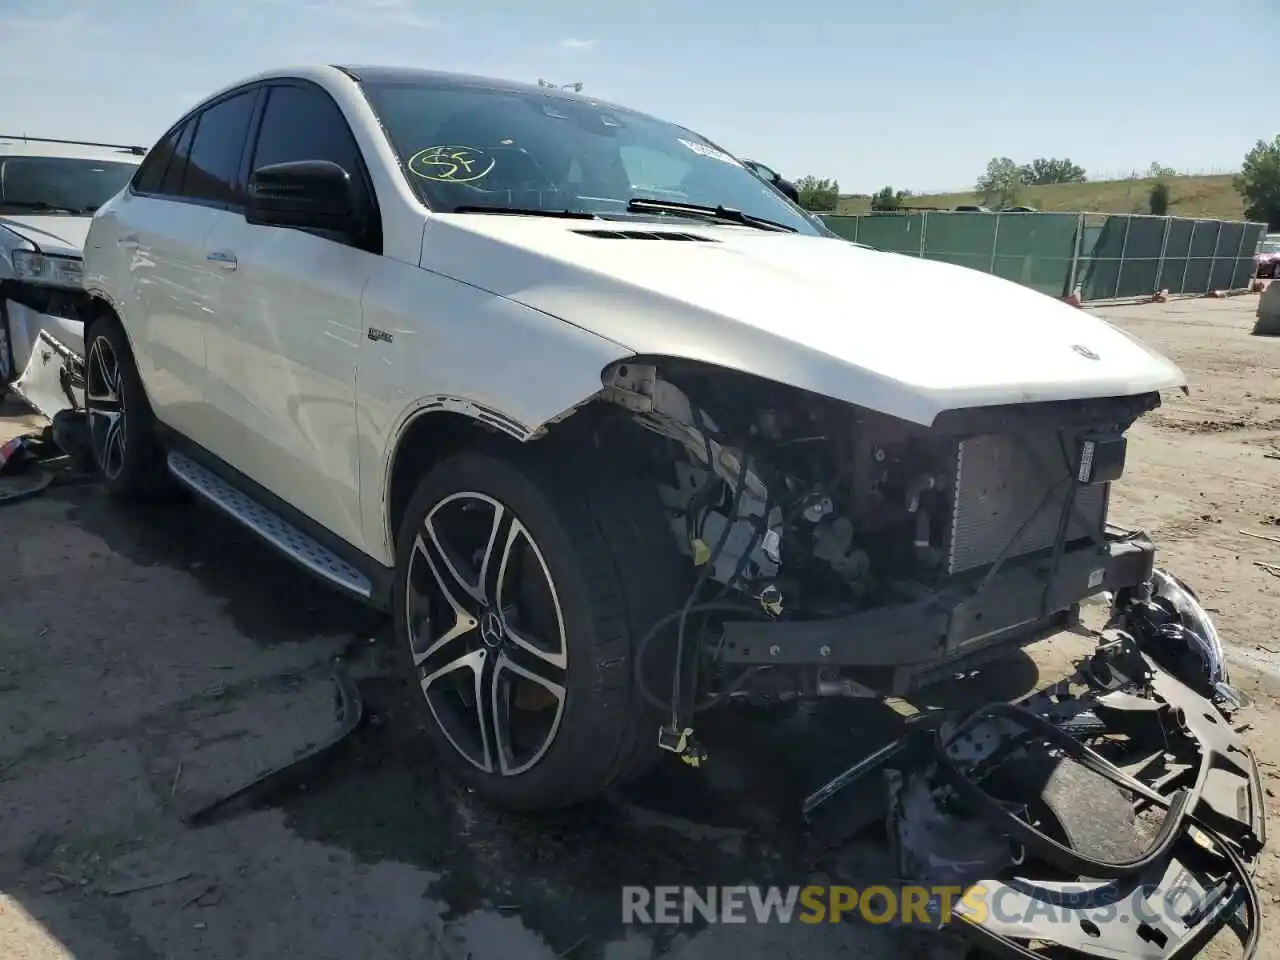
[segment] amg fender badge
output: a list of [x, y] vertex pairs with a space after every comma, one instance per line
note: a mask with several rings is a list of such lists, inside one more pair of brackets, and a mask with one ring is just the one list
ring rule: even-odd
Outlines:
[[1095, 361], [1100, 359], [1099, 355], [1087, 347], [1079, 344], [1073, 344], [1071, 349], [1084, 358]]

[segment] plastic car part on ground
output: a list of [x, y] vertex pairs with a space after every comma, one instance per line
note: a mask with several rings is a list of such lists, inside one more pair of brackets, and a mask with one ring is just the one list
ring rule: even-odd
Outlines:
[[55, 417], [54, 422], [39, 433], [24, 434], [0, 444], [0, 504], [9, 504], [35, 495], [52, 485], [89, 482], [93, 479], [92, 466], [88, 458], [87, 429], [82, 411], [64, 410]]
[[[1157, 960], [1194, 954], [1234, 918], [1243, 921], [1244, 960], [1255, 953], [1262, 918], [1252, 871], [1266, 842], [1264, 793], [1254, 757], [1230, 724], [1231, 709], [1240, 699], [1225, 683], [1225, 670], [1208, 655], [1199, 672], [1161, 667], [1136, 636], [1161, 637], [1160, 594], [1119, 612], [1100, 637], [1099, 649], [1071, 677], [1013, 704], [995, 703], [968, 714], [941, 711], [814, 793], [805, 807], [811, 824], [840, 809], [842, 798], [879, 788], [902, 884], [925, 888], [930, 924], [961, 936], [983, 951], [1011, 958], [1041, 957], [1032, 946], [1051, 945], [1079, 956]], [[1190, 591], [1177, 597], [1208, 622]], [[1218, 683], [1220, 692], [1206, 697], [1192, 687]], [[1183, 638], [1199, 655], [1214, 646]]]
[[27, 435], [13, 438], [0, 445], [0, 504], [7, 504], [33, 496], [49, 486], [53, 479], [52, 474], [38, 468], [38, 455], [32, 449], [38, 445], [38, 437]]
[[[185, 800], [180, 805], [185, 822], [200, 827], [235, 813], [295, 783], [360, 726], [365, 714], [359, 690], [342, 660], [335, 660], [330, 668], [287, 679], [274, 697], [258, 697], [225, 711], [223, 722], [250, 733], [233, 744], [237, 762], [229, 763], [224, 756], [206, 765], [194, 765], [184, 779]], [[255, 734], [260, 734], [258, 743], [251, 743]]]

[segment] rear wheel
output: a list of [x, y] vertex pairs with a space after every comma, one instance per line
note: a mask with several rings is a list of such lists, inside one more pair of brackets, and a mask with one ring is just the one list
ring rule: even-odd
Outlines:
[[512, 808], [560, 807], [585, 800], [639, 773], [656, 755], [657, 716], [646, 707], [633, 677], [633, 645], [653, 623], [682, 602], [683, 565], [659, 510], [655, 490], [572, 455], [563, 460], [519, 449], [508, 454], [462, 453], [441, 462], [422, 482], [409, 507], [398, 539], [395, 614], [397, 634], [431, 738], [459, 776], [488, 800]]
[[108, 492], [119, 498], [138, 498], [155, 496], [170, 489], [162, 450], [155, 436], [154, 420], [126, 338], [118, 322], [110, 316], [95, 320], [87, 330], [85, 362], [85, 403], [91, 448], [95, 465]]

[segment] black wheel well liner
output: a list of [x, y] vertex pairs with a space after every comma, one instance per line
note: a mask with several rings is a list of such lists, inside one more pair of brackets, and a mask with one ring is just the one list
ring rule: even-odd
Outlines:
[[465, 450], [481, 450], [493, 453], [514, 453], [533, 446], [556, 445], [574, 441], [591, 442], [594, 429], [606, 418], [626, 419], [626, 414], [618, 408], [596, 402], [588, 402], [564, 419], [547, 425], [522, 439], [468, 413], [457, 410], [439, 409], [421, 411], [411, 419], [401, 431], [390, 460], [385, 489], [384, 513], [390, 543], [394, 545], [401, 523], [417, 485], [430, 469], [447, 457]]

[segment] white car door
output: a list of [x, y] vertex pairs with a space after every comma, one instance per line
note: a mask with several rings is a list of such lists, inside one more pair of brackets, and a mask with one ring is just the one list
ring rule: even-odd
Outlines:
[[[223, 319], [228, 265], [210, 253], [209, 237], [222, 223], [243, 221], [241, 181], [249, 129], [262, 88], [252, 87], [225, 95], [204, 108], [193, 118], [194, 128], [190, 137], [184, 136], [186, 155], [181, 177], [171, 187], [174, 193], [164, 204], [166, 217], [181, 218], [188, 228], [181, 235], [182, 287], [171, 280], [168, 290], [156, 288], [148, 292], [138, 285], [140, 303], [150, 297], [151, 304], [142, 303], [142, 313], [158, 328], [175, 315], [180, 316], [183, 345], [191, 359], [182, 372], [189, 378], [179, 421], [171, 423], [179, 432], [239, 470], [244, 466], [243, 424], [227, 418], [216, 402], [218, 384], [212, 381], [209, 354], [216, 330]], [[178, 274], [172, 267], [160, 271], [165, 278]]]
[[[242, 215], [222, 214], [206, 241], [206, 254], [224, 265], [218, 315], [208, 326], [208, 399], [221, 418], [241, 425], [241, 462], [236, 464], [249, 478], [331, 532], [352, 543], [360, 543], [359, 452], [356, 418], [356, 367], [360, 350], [362, 290], [378, 257], [376, 238], [362, 246], [299, 230], [249, 224]], [[340, 110], [326, 91], [300, 80], [270, 86], [247, 170], [295, 160], [330, 160], [344, 167], [372, 200], [358, 149]]]
[[203, 243], [212, 223], [212, 209], [183, 201], [181, 192], [197, 118], [193, 117], [176, 127], [150, 153], [133, 185], [116, 199], [92, 236], [95, 243], [114, 245], [113, 254], [126, 269], [123, 286], [116, 290], [117, 304], [154, 412], [161, 422], [187, 435], [201, 433], [202, 393], [205, 360], [202, 327], [210, 307], [209, 273], [204, 262]]

